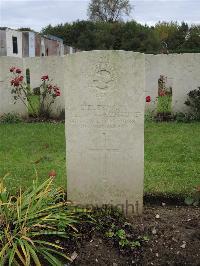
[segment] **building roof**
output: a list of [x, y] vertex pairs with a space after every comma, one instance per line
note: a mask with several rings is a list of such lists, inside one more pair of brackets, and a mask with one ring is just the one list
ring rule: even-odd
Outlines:
[[63, 42], [63, 39], [56, 36], [50, 35], [42, 35], [45, 37], [52, 40]]
[[24, 30], [26, 31], [16, 29], [12, 29], [7, 27], [0, 27], [0, 30], [12, 30], [24, 33], [32, 32], [36, 34], [38, 34], [45, 38], [52, 40], [58, 41], [63, 43], [63, 39], [56, 36], [50, 35], [46, 35], [36, 32], [32, 30], [30, 31], [28, 31]]

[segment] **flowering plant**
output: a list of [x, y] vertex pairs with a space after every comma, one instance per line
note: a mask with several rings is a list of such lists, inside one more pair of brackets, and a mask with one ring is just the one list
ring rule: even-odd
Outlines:
[[14, 67], [11, 67], [10, 69], [10, 73], [12, 73], [12, 77], [10, 81], [11, 87], [12, 87], [11, 94], [13, 94], [13, 97], [15, 101], [16, 104], [17, 100], [20, 100], [28, 109], [29, 105], [35, 115], [35, 111], [33, 106], [31, 102], [31, 97], [32, 93], [30, 87], [24, 80], [24, 76], [22, 74], [22, 70], [18, 68]]
[[51, 105], [54, 103], [55, 99], [61, 95], [60, 89], [55, 85], [51, 83], [53, 81], [51, 80], [50, 80], [48, 75], [46, 75], [41, 77], [42, 83], [40, 86], [41, 103], [40, 104], [40, 114], [46, 115], [47, 117], [50, 113], [51, 111]]
[[152, 102], [151, 101], [151, 96], [146, 96], [146, 103]]
[[165, 114], [170, 114], [171, 112], [172, 106], [172, 87], [168, 87], [167, 84], [167, 77], [163, 76], [165, 75], [160, 75], [160, 77], [158, 81], [158, 98], [157, 96], [158, 101], [157, 106], [157, 113], [160, 114], [164, 115]]
[[34, 91], [31, 89], [30, 85], [26, 82], [24, 81], [24, 77], [22, 74], [22, 70], [18, 68], [14, 67], [10, 67], [10, 73], [12, 73], [12, 77], [10, 81], [11, 87], [12, 88], [11, 92], [13, 95], [16, 104], [17, 100], [20, 100], [27, 108], [27, 109], [31, 108], [31, 112], [34, 117], [46, 115], [49, 115], [51, 111], [50, 107], [55, 101], [55, 99], [61, 95], [60, 90], [56, 85], [53, 85], [49, 79], [49, 76], [47, 75], [41, 77], [42, 82], [39, 88], [39, 94], [40, 98], [39, 105], [39, 110], [36, 110], [36, 109], [32, 102], [32, 96], [34, 95]]

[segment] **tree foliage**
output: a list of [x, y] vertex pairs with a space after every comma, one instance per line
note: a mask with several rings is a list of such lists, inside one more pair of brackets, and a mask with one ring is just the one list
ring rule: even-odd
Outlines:
[[33, 30], [29, 27], [22, 27], [17, 29], [20, 31], [35, 31]]
[[85, 50], [87, 51], [96, 49], [101, 50], [108, 49], [134, 51], [149, 53], [165, 53], [200, 52], [200, 25], [196, 25], [188, 26], [188, 24], [184, 23], [179, 24], [175, 22], [159, 22], [153, 27], [141, 24], [134, 21], [123, 22], [121, 21], [115, 23], [98, 21], [94, 22], [90, 21], [76, 21], [71, 24], [67, 23], [54, 26], [49, 25], [41, 31], [43, 32], [41, 33], [54, 35], [63, 39], [65, 44], [72, 46], [81, 50]]
[[113, 22], [120, 21], [124, 15], [129, 16], [131, 12], [132, 8], [131, 4], [130, 4], [129, 0], [92, 0], [89, 4], [88, 11], [88, 16], [91, 21]]

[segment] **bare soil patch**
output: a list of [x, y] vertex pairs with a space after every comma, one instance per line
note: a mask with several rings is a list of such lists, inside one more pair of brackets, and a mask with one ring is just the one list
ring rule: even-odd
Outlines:
[[[67, 243], [63, 243], [67, 250], [71, 252], [76, 252], [77, 256], [72, 265], [110, 265], [114, 266], [121, 265], [190, 265], [200, 265], [200, 209], [197, 207], [173, 206], [146, 206], [143, 215], [140, 217], [133, 217], [125, 222], [133, 229], [128, 229], [130, 234], [141, 235], [149, 235], [149, 241], [145, 243], [139, 248], [132, 250], [124, 248], [120, 248], [112, 239], [105, 237], [105, 233], [97, 230], [93, 226], [88, 226], [88, 228], [82, 228], [83, 235], [75, 244], [72, 249], [71, 242]], [[108, 217], [108, 223], [114, 221], [117, 217]], [[124, 221], [118, 221], [118, 224], [121, 223], [121, 227], [124, 227]], [[102, 223], [105, 223], [107, 217], [104, 217]]]

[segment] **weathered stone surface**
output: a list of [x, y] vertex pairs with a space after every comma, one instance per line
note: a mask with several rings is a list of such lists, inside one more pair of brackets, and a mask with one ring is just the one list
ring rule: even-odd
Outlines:
[[80, 204], [86, 205], [88, 204], [100, 206], [104, 204], [109, 204], [123, 208], [127, 214], [136, 214], [142, 212], [144, 155], [144, 55], [138, 53], [118, 51], [95, 51], [78, 53], [70, 56], [66, 62], [65, 88], [66, 106], [66, 135], [67, 157], [68, 199]]
[[[150, 96], [152, 101], [146, 104], [146, 110], [156, 110], [157, 106], [158, 88], [158, 80], [162, 74], [167, 77], [168, 83], [172, 88], [172, 113], [181, 112], [190, 112], [190, 108], [183, 103], [187, 100], [187, 95], [190, 91], [198, 88], [200, 83], [199, 66], [200, 68], [200, 53], [191, 53], [187, 54], [163, 54], [155, 55], [145, 54], [145, 76], [146, 74], [145, 96]], [[7, 56], [0, 56], [0, 115], [14, 111], [23, 115], [28, 112], [20, 102], [18, 102], [14, 105], [10, 99], [10, 92], [8, 84], [9, 76], [8, 68], [15, 65], [24, 69], [24, 75], [28, 67], [30, 70], [31, 87], [33, 88], [39, 86], [41, 82], [41, 76], [48, 74], [53, 80], [61, 89], [61, 97], [58, 97], [52, 107], [52, 114], [59, 117], [60, 111], [64, 109], [64, 72], [66, 76], [66, 69], [64, 69], [63, 63], [68, 60], [69, 55], [62, 57], [49, 56], [47, 57], [19, 58], [15, 58]]]
[[15, 112], [13, 113], [18, 113], [22, 116], [26, 117], [27, 115], [27, 109], [23, 103], [19, 101], [18, 100], [16, 104], [14, 104], [15, 101], [12, 94], [11, 93], [11, 89], [10, 80], [12, 75], [9, 71], [10, 67], [15, 66], [23, 70], [23, 62], [21, 58], [16, 58], [3, 56], [1, 57], [0, 55], [0, 116], [5, 114]]

